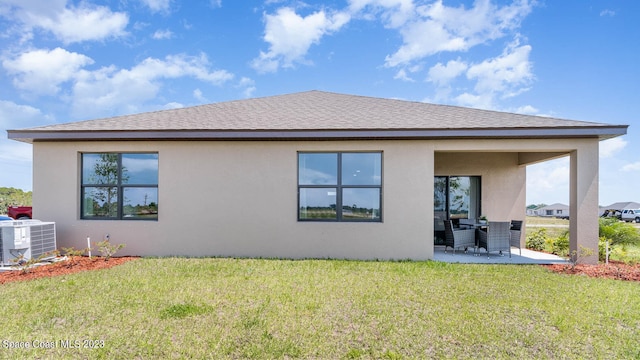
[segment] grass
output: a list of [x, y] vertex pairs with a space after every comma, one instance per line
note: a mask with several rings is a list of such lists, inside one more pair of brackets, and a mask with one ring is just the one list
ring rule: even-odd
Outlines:
[[634, 245], [622, 245], [616, 246], [611, 250], [610, 256], [610, 260], [620, 261], [631, 264], [640, 264], [640, 246]]
[[[298, 260], [144, 258], [110, 269], [1, 285], [0, 358], [94, 358], [113, 359], [150, 358], [323, 358], [340, 359], [487, 358], [640, 358], [637, 340], [640, 336], [640, 300], [637, 283], [554, 274], [539, 266], [487, 265], [467, 265], [432, 262], [374, 262], [325, 260]], [[7, 349], [8, 342], [26, 342], [32, 344], [53, 343], [53, 348]], [[70, 348], [70, 344], [80, 344], [80, 348]]]
[[553, 217], [548, 217], [526, 216], [526, 233], [527, 237], [530, 233], [544, 227], [550, 237], [559, 237], [569, 229], [569, 220], [564, 219], [560, 219]]

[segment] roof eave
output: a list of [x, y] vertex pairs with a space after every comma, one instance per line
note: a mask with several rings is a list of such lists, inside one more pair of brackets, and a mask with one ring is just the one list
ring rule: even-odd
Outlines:
[[98, 131], [53, 131], [31, 130], [8, 130], [8, 138], [28, 143], [39, 141], [84, 141], [88, 140], [101, 141], [134, 140], [302, 140], [381, 139], [444, 139], [459, 138], [474, 139], [501, 138], [574, 138], [596, 137], [603, 140], [627, 134], [628, 125], [612, 125], [608, 126], [557, 128], [507, 128], [493, 129], [489, 128], [479, 129], [355, 129], [343, 130], [339, 129], [309, 130], [151, 130], [125, 131], [112, 130]]

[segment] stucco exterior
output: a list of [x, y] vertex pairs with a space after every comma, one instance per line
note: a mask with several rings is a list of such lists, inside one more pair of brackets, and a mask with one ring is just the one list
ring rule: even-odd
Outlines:
[[[473, 175], [482, 177], [482, 213], [493, 220], [525, 219], [526, 163], [521, 162], [524, 153], [536, 154], [581, 151], [595, 146], [597, 159], [597, 139], [568, 141], [554, 140], [503, 140], [499, 141], [441, 140], [405, 141], [399, 140], [341, 141], [170, 141], [34, 142], [34, 217], [57, 222], [59, 247], [84, 248], [88, 236], [95, 243], [109, 234], [112, 242], [127, 244], [121, 254], [149, 256], [183, 255], [190, 256], [225, 256], [311, 258], [397, 259], [429, 259], [433, 257], [433, 176], [438, 175]], [[383, 219], [381, 223], [303, 222], [297, 220], [297, 155], [298, 151], [383, 151]], [[84, 152], [159, 152], [159, 213], [157, 221], [99, 220], [81, 220], [80, 215], [80, 155]]]
[[[127, 244], [122, 254], [148, 256], [176, 255], [305, 258], [398, 259], [432, 259], [434, 252], [434, 177], [468, 176], [481, 185], [480, 209], [473, 208], [494, 222], [525, 219], [526, 193], [526, 165], [566, 156], [570, 157], [570, 248], [580, 261], [596, 263], [598, 236], [598, 141], [626, 134], [627, 126], [552, 118], [406, 101], [312, 91], [107, 118], [8, 131], [9, 138], [33, 144], [33, 201], [35, 218], [56, 222], [59, 247], [85, 248], [87, 236], [95, 243], [110, 235], [111, 242]], [[374, 192], [381, 195], [381, 207], [371, 208], [374, 215], [381, 209], [381, 222], [341, 222], [340, 214], [332, 221], [298, 221], [298, 152], [382, 152], [381, 186], [376, 179]], [[82, 153], [152, 153], [157, 174], [157, 220], [133, 220], [124, 216], [122, 199], [116, 220], [82, 219], [82, 205], [95, 212], [100, 195], [81, 201], [82, 188], [111, 194], [103, 185], [113, 182], [81, 183]], [[322, 205], [334, 206], [341, 215], [345, 205], [338, 201]], [[146, 189], [149, 183], [133, 185]], [[305, 195], [315, 191], [304, 188]]]

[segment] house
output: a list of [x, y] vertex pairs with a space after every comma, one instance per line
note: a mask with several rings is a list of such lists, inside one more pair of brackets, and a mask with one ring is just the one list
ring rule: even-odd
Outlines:
[[[113, 243], [127, 243], [123, 254], [150, 256], [175, 255], [308, 258], [399, 259], [433, 259], [435, 241], [444, 219], [488, 217], [491, 221], [525, 218], [526, 165], [566, 156], [570, 156], [571, 250], [581, 246], [597, 250], [598, 224], [592, 220], [598, 216], [598, 141], [626, 134], [627, 126], [557, 119], [450, 106], [313, 91], [298, 93], [226, 102], [177, 109], [8, 131], [8, 138], [33, 144], [33, 197], [34, 217], [56, 222], [60, 247], [85, 248], [87, 236], [97, 242], [109, 234]], [[580, 260], [592, 263], [598, 259], [593, 255]]]
[[569, 206], [564, 204], [559, 203], [555, 203], [551, 205], [544, 206], [536, 210], [537, 216], [550, 217], [565, 218], [569, 218]]
[[528, 205], [526, 209], [526, 216], [538, 216], [538, 210], [544, 206], [538, 205]]

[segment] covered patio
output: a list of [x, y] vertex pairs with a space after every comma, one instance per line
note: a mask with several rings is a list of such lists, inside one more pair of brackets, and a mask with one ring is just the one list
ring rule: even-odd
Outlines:
[[466, 254], [463, 250], [456, 250], [454, 254], [450, 247], [445, 254], [445, 247], [437, 245], [434, 248], [434, 261], [438, 261], [450, 263], [477, 264], [568, 264], [570, 263], [567, 259], [551, 254], [531, 250], [523, 248], [521, 256], [518, 248], [512, 248], [511, 258], [507, 252], [501, 256], [496, 253], [491, 253], [488, 257], [485, 250], [481, 249], [477, 252], [478, 256], [474, 256], [474, 252], [471, 247]]

